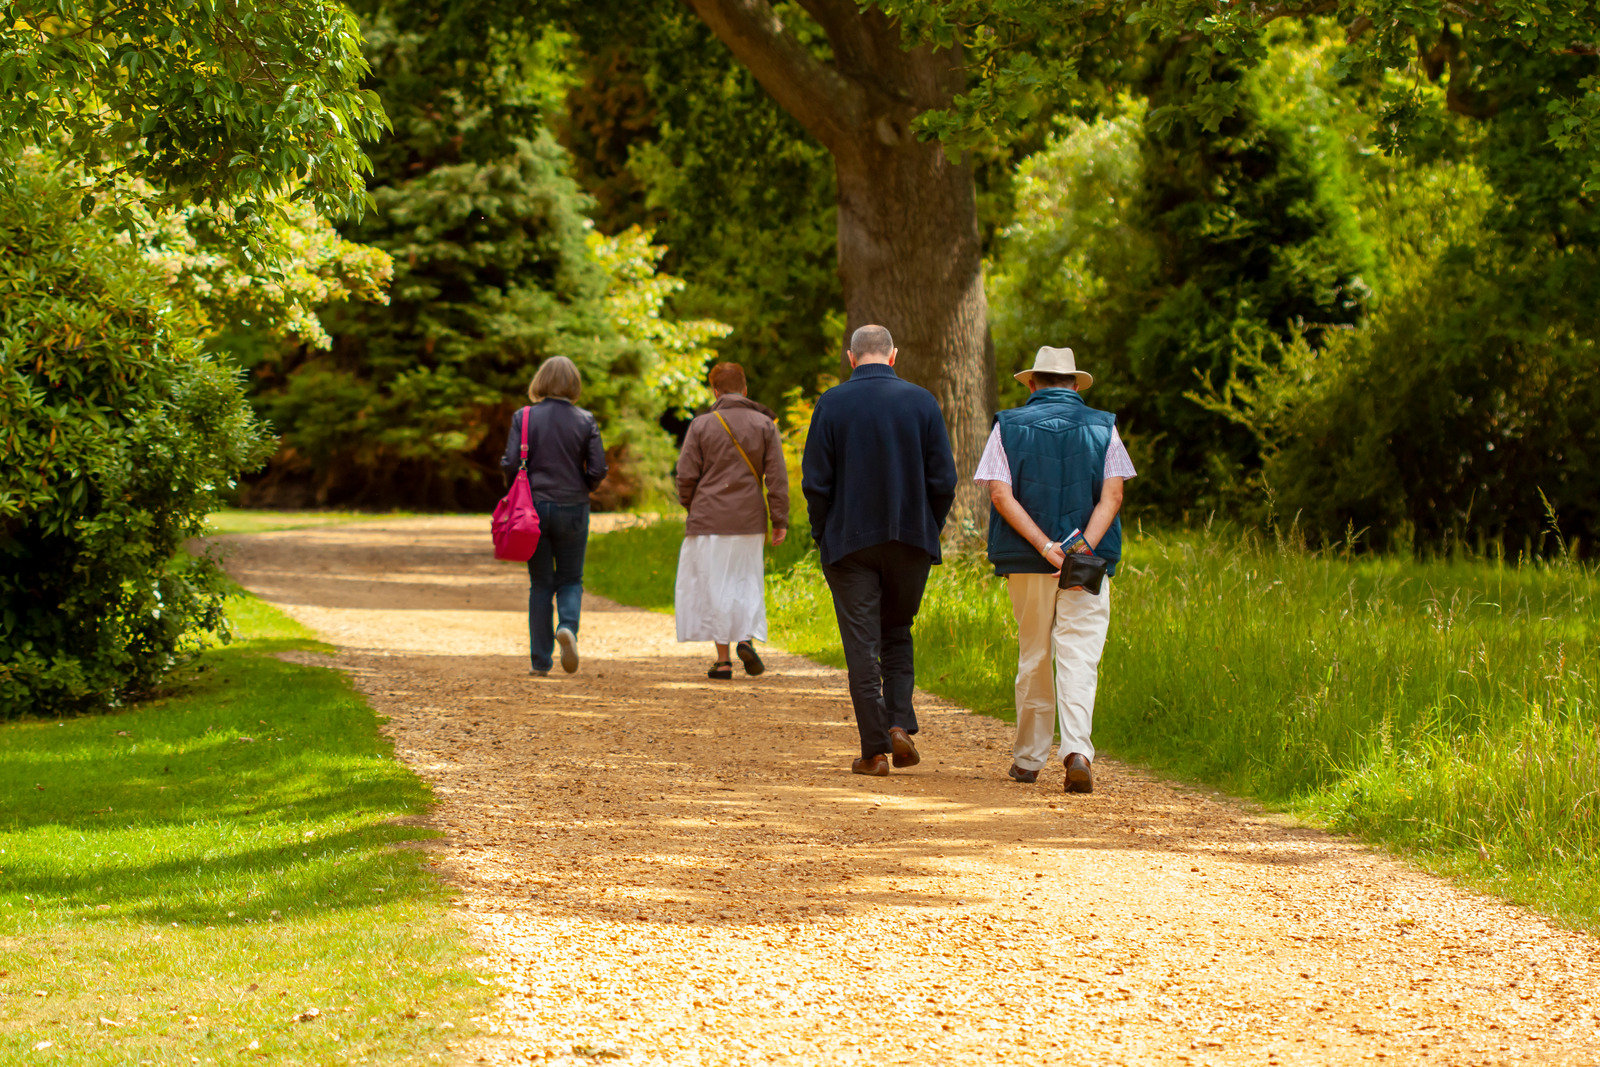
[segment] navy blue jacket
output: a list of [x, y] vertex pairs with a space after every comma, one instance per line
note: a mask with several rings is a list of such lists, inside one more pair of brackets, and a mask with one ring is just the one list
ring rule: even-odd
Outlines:
[[831, 564], [856, 551], [894, 540], [924, 550], [937, 562], [941, 559], [939, 536], [954, 500], [957, 475], [947, 431], [936, 400], [927, 390], [900, 379], [889, 365], [868, 363], [857, 367], [849, 379], [824, 393], [815, 405], [802, 461], [802, 488], [823, 564]]
[[[603, 480], [607, 472], [605, 453], [596, 419], [591, 413], [562, 398], [551, 397], [531, 406], [528, 439], [528, 476], [533, 500], [567, 504], [588, 503], [589, 492]], [[507, 485], [514, 478], [520, 463], [520, 439], [523, 408], [513, 415], [506, 448], [500, 464]]]

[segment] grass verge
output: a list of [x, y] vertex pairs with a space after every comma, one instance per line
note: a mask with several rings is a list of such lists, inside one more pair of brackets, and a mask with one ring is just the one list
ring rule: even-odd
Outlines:
[[438, 1062], [488, 1001], [467, 967], [463, 933], [446, 914], [444, 892], [419, 845], [432, 834], [404, 823], [431, 803], [428, 787], [396, 761], [366, 703], [335, 670], [284, 662], [275, 653], [322, 647], [286, 616], [243, 594], [233, 605], [240, 641], [206, 653], [178, 677], [170, 694], [114, 714], [0, 726], [0, 1063], [152, 1064], [261, 1062], [299, 1064]]
[[[1129, 535], [1127, 560], [1113, 583], [1113, 618], [1102, 668], [1095, 727], [1097, 746], [1119, 757], [1248, 796], [1401, 850], [1432, 868], [1540, 909], [1578, 927], [1600, 931], [1600, 577], [1586, 566], [1343, 558], [1215, 530]], [[955, 556], [934, 571], [916, 628], [918, 683], [975, 711], [1011, 719], [1016, 634], [1003, 584], [982, 559]], [[768, 608], [773, 641], [822, 662], [843, 666], [829, 594], [803, 528], [800, 545], [769, 561]], [[682, 523], [663, 523], [595, 539], [586, 581], [595, 591], [627, 603], [668, 611]]]

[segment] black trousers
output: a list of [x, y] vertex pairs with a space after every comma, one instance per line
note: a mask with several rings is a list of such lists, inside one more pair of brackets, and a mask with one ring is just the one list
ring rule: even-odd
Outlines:
[[913, 735], [919, 730], [913, 708], [914, 672], [911, 627], [923, 596], [932, 561], [926, 552], [898, 542], [886, 542], [857, 551], [823, 568], [832, 595], [848, 672], [848, 680], [864, 758], [891, 751], [888, 730], [897, 725]]

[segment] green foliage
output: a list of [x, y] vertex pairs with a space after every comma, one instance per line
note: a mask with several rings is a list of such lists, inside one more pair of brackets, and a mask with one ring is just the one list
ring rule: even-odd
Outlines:
[[235, 481], [262, 456], [262, 435], [233, 373], [203, 352], [192, 321], [173, 301], [165, 280], [130, 244], [116, 242], [97, 219], [81, 217], [76, 191], [68, 181], [24, 160], [0, 201], [0, 385], [0, 438], [8, 460], [0, 470], [0, 719], [114, 702], [153, 686], [205, 632], [223, 630], [219, 574], [211, 561], [178, 554]]
[[[227, 221], [207, 206], [190, 206], [154, 215], [136, 205], [129, 213], [137, 223], [131, 234], [147, 260], [163, 273], [175, 296], [184, 300], [204, 334], [213, 335], [248, 329], [255, 335], [298, 340], [313, 348], [327, 348], [332, 343], [318, 316], [318, 310], [350, 299], [385, 305], [393, 264], [385, 252], [347, 241], [307, 203], [284, 200], [253, 231], [247, 246], [233, 239]], [[115, 199], [129, 200], [125, 187], [114, 189]]]
[[[1401, 560], [1308, 552], [1289, 541], [1269, 544], [1220, 525], [1200, 531], [1152, 535], [1130, 530], [1124, 566], [1112, 583], [1113, 619], [1101, 669], [1094, 733], [1105, 753], [1251, 796], [1401, 848], [1435, 867], [1584, 927], [1600, 926], [1600, 574], [1583, 566]], [[1016, 657], [1015, 626], [1003, 582], [977, 557], [952, 554], [933, 572], [915, 630], [919, 685], [975, 711], [1011, 718]], [[592, 542], [587, 583], [627, 603], [667, 606], [681, 528], [661, 525], [603, 535]], [[772, 640], [791, 651], [842, 667], [830, 596], [812, 551], [766, 580]]]
[[814, 388], [818, 375], [837, 369], [841, 331], [835, 249], [834, 173], [830, 159], [691, 13], [675, 9], [634, 15], [643, 25], [625, 41], [611, 40], [583, 60], [580, 81], [568, 95], [563, 138], [575, 156], [577, 178], [598, 198], [597, 225], [608, 233], [635, 223], [650, 226], [668, 250], [664, 267], [688, 283], [673, 302], [681, 315], [716, 319], [733, 327], [718, 355], [743, 363], [750, 375], [752, 395], [775, 407], [792, 387]]
[[1600, 526], [1600, 434], [1593, 413], [1600, 409], [1600, 351], [1589, 323], [1596, 294], [1592, 275], [1600, 266], [1588, 255], [1580, 263], [1529, 259], [1488, 241], [1421, 268], [1364, 329], [1338, 338], [1318, 355], [1298, 344], [1280, 368], [1258, 378], [1260, 389], [1245, 393], [1244, 410], [1269, 447], [1263, 476], [1279, 512], [1294, 516], [1317, 541], [1337, 541], [1355, 530], [1365, 543], [1398, 549], [1494, 546], [1511, 555], [1579, 550], [1560, 536], [1588, 540]]
[[[201, 1060], [326, 1064], [364, 1057], [383, 1064], [422, 1061], [467, 1033], [489, 998], [469, 970], [467, 944], [419, 842], [436, 834], [413, 824], [433, 800], [426, 785], [397, 762], [370, 709], [339, 671], [283, 661], [281, 652], [323, 649], [301, 627], [262, 602], [239, 594], [226, 605], [241, 639], [228, 649], [212, 649], [177, 677], [173, 693], [108, 716], [0, 725], [0, 850], [6, 870], [0, 884], [0, 992], [11, 1006], [0, 1030], [0, 1062], [40, 1060], [35, 1043], [49, 1039], [58, 1062], [113, 1065]], [[318, 1025], [296, 1025], [288, 1020], [315, 1006], [323, 1015]]]
[[[1600, 258], [1594, 253], [1595, 222], [1572, 159], [1535, 140], [1543, 127], [1542, 106], [1508, 97], [1491, 120], [1439, 117], [1426, 150], [1401, 159], [1364, 153], [1353, 201], [1385, 245], [1372, 315], [1360, 329], [1329, 336], [1320, 354], [1297, 340], [1272, 364], [1258, 361], [1211, 400], [1259, 436], [1265, 458], [1262, 483], [1274, 508], [1319, 542], [1338, 542], [1355, 533], [1372, 546], [1436, 551], [1460, 544], [1511, 553], [1586, 550], [1597, 528], [1594, 411], [1600, 400], [1600, 371], [1590, 319], [1600, 292]], [[1558, 520], [1566, 543], [1551, 527]]]
[[[447, 76], [421, 67], [422, 43], [382, 22], [372, 35], [377, 85], [392, 107], [397, 137], [377, 150], [372, 192], [375, 211], [345, 228], [347, 237], [391, 255], [395, 272], [387, 309], [347, 304], [325, 312], [332, 349], [268, 349], [249, 356], [257, 405], [282, 433], [282, 446], [266, 477], [250, 489], [251, 501], [477, 509], [490, 506], [502, 490], [498, 466], [507, 424], [539, 362], [555, 354], [574, 359], [584, 376], [583, 404], [599, 416], [617, 461], [630, 449], [664, 471], [654, 419], [665, 406], [698, 403], [708, 343], [725, 331], [714, 322], [674, 322], [665, 304], [678, 282], [655, 271], [663, 251], [637, 230], [601, 239], [584, 216], [591, 203], [568, 175], [567, 156], [542, 125], [541, 113], [557, 82], [540, 88], [524, 66], [510, 63], [495, 69], [487, 103], [469, 99]], [[614, 497], [625, 503], [642, 488], [619, 461]]]
[[0, 179], [13, 180], [15, 154], [24, 146], [56, 148], [68, 160], [82, 163], [104, 184], [124, 175], [149, 180], [147, 203], [158, 208], [205, 200], [227, 204], [241, 222], [270, 209], [273, 197], [290, 193], [307, 196], [325, 213], [345, 213], [364, 203], [360, 141], [375, 138], [384, 119], [375, 97], [357, 88], [366, 71], [356, 21], [346, 8], [331, 0], [295, 0], [267, 5], [239, 5], [206, 0], [132, 0], [120, 4], [74, 0], [7, 0], [0, 8]]
[[1361, 312], [1369, 254], [1356, 223], [1338, 144], [1283, 102], [1298, 88], [1264, 76], [1212, 134], [1167, 101], [1190, 93], [1187, 52], [1179, 49], [1155, 62], [1149, 107], [1125, 103], [1123, 112], [1091, 123], [1075, 121], [1042, 153], [1023, 164], [1018, 192], [1019, 220], [1005, 232], [993, 274], [994, 324], [1003, 397], [1019, 403], [1023, 395], [1011, 378], [1040, 344], [1073, 345], [1083, 366], [1096, 375], [1095, 402], [1117, 412], [1141, 473], [1139, 507], [1169, 514], [1236, 503], [1243, 472], [1259, 465], [1256, 436], [1190, 398], [1195, 389], [1239, 379], [1241, 358], [1275, 348], [1293, 332], [1316, 344], [1327, 327], [1352, 322]]

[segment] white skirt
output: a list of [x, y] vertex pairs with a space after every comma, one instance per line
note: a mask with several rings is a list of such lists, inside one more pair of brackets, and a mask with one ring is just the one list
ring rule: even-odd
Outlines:
[[707, 641], [731, 644], [750, 639], [764, 641], [767, 637], [764, 590], [763, 534], [686, 536], [681, 549], [675, 583], [675, 616], [678, 642]]

